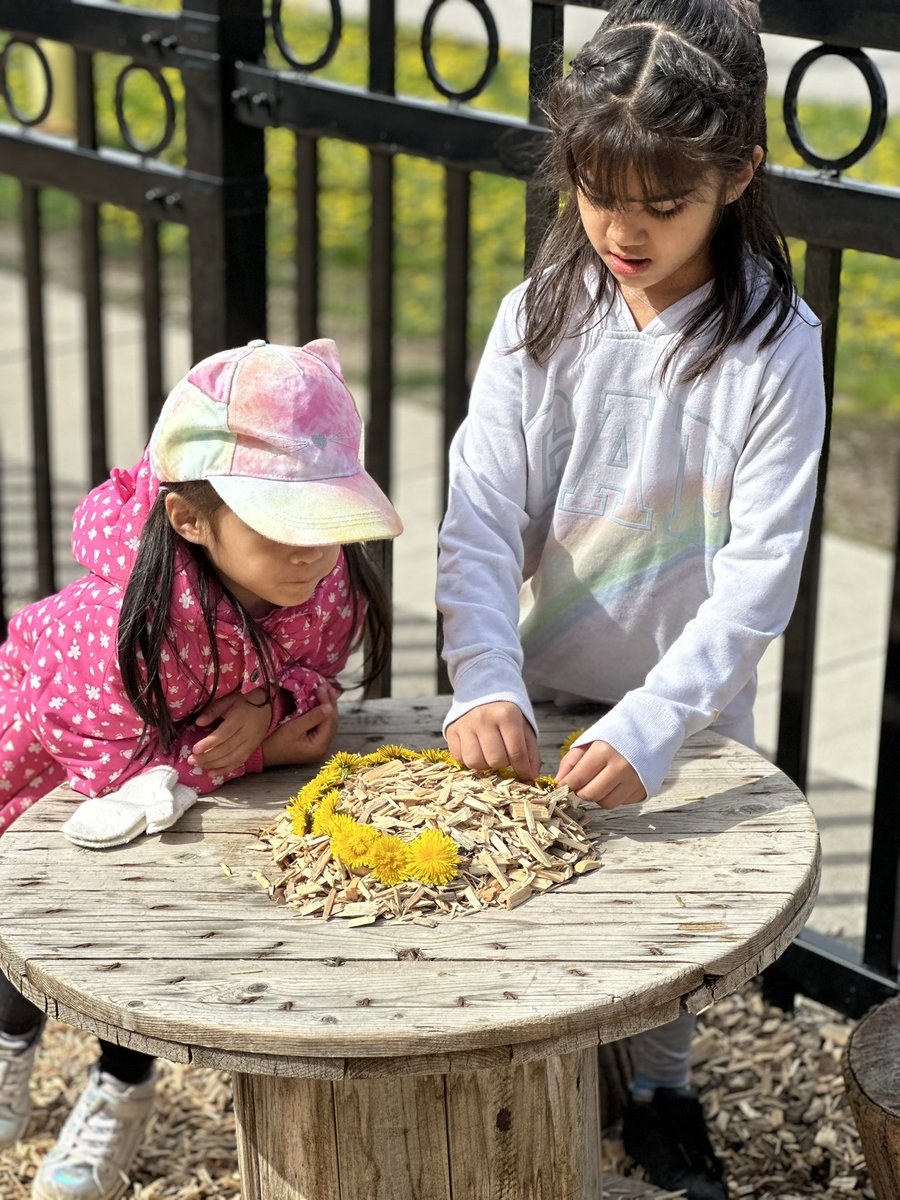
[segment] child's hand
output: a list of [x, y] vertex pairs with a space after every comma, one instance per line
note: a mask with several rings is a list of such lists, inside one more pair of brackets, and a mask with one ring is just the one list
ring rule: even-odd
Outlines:
[[607, 809], [638, 802], [646, 797], [646, 792], [638, 774], [628, 760], [606, 742], [599, 740], [585, 745], [571, 748], [561, 761], [557, 777], [558, 782], [564, 783], [581, 797]]
[[446, 733], [449, 751], [458, 761], [471, 770], [510, 767], [520, 780], [533, 781], [540, 771], [541, 759], [534, 730], [516, 704], [500, 701], [477, 706], [448, 726]]
[[208, 726], [221, 718], [221, 723], [212, 733], [195, 744], [187, 761], [210, 773], [227, 774], [241, 768], [262, 742], [271, 721], [272, 710], [264, 689], [258, 688], [244, 694], [235, 692], [214, 701], [196, 718], [196, 726]]
[[283, 723], [262, 742], [263, 766], [297, 765], [315, 761], [323, 758], [335, 734], [338, 723], [338, 710], [335, 694], [325, 683], [317, 689], [320, 704], [301, 715]]

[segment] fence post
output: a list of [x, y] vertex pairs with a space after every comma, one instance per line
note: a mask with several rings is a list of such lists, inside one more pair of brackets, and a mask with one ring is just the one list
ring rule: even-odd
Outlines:
[[[266, 188], [264, 130], [238, 122], [233, 92], [235, 62], [261, 60], [265, 43], [263, 0], [185, 0], [181, 26], [214, 23], [218, 53], [213, 56], [192, 55], [181, 70], [185, 88], [185, 116], [188, 172], [209, 179], [210, 189], [185, 201], [189, 240], [192, 344], [195, 361], [221, 349], [266, 336]], [[250, 101], [263, 106], [272, 99], [262, 91]]]

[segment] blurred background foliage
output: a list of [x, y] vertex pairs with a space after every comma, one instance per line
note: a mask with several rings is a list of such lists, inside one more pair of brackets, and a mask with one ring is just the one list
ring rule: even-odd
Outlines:
[[[900, 261], [848, 251], [844, 257], [837, 390], [842, 409], [879, 418], [900, 416]], [[396, 335], [407, 345], [433, 346], [440, 333], [443, 310], [444, 171], [439, 164], [399, 154], [396, 160]], [[369, 212], [367, 151], [351, 144], [323, 138], [320, 144], [322, 271], [322, 329], [364, 333]], [[524, 185], [516, 180], [476, 173], [472, 182], [472, 287], [470, 301], [470, 345], [476, 358], [502, 295], [522, 278]], [[265, 132], [270, 192], [268, 272], [272, 289], [291, 289], [295, 266], [294, 133], [274, 128]], [[869, 116], [863, 109], [820, 103], [801, 105], [800, 115], [806, 138], [820, 152], [834, 156], [858, 143]], [[527, 114], [527, 57], [501, 49], [498, 70], [472, 106], [524, 118]], [[156, 83], [145, 71], [131, 73], [125, 91], [125, 108], [132, 139], [141, 146], [155, 143], [163, 130], [165, 108]], [[368, 70], [367, 26], [362, 22], [345, 22], [339, 52], [315, 77], [365, 88]], [[438, 26], [433, 50], [438, 71], [451, 86], [462, 89], [477, 80], [484, 66], [484, 48], [457, 41]], [[443, 105], [425, 71], [417, 29], [400, 28], [397, 40], [397, 92]], [[105, 53], [94, 56], [100, 144], [116, 149], [124, 146], [113, 108], [115, 81], [128, 60]], [[304, 62], [319, 56], [327, 41], [330, 19], [285, 6], [285, 33], [293, 55]], [[900, 185], [900, 130], [890, 125], [880, 143], [847, 177], [894, 186]], [[103, 227], [104, 246], [110, 258], [128, 257], [141, 236], [135, 214], [105, 205]], [[7, 68], [16, 104], [26, 113], [35, 111], [43, 95], [25, 48], [14, 48]], [[43, 197], [44, 225], [49, 233], [77, 229], [78, 204], [70, 194], [48, 190]], [[770, 162], [788, 166], [803, 166], [786, 137], [778, 98], [769, 100]], [[174, 138], [160, 158], [180, 166], [186, 161], [180, 73], [164, 71], [178, 114]], [[0, 225], [13, 225], [17, 216], [18, 184], [0, 176]], [[170, 223], [162, 229], [163, 251], [176, 264], [184, 259], [186, 230]], [[407, 368], [403, 383], [434, 383], [438, 370], [433, 354], [423, 355], [421, 370]], [[266, 60], [277, 69], [289, 68], [271, 36]], [[803, 245], [791, 245], [798, 277], [802, 281]], [[178, 10], [178, 0], [156, 0], [156, 9]]]

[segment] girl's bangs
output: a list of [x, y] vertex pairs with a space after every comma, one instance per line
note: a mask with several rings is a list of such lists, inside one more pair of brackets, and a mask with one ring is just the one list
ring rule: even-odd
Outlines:
[[662, 137], [648, 130], [621, 124], [615, 114], [608, 126], [598, 126], [595, 120], [591, 128], [571, 137], [566, 150], [566, 166], [571, 182], [591, 203], [610, 211], [623, 209], [635, 201], [658, 202], [669, 199], [685, 199], [700, 190], [709, 177], [710, 163], [696, 159], [688, 150], [667, 137]]

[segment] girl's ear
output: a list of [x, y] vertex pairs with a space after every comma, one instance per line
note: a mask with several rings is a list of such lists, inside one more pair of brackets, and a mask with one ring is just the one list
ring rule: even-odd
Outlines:
[[165, 508], [170, 523], [175, 532], [188, 541], [201, 546], [206, 546], [209, 538], [209, 524], [187, 500], [176, 491], [168, 491], [165, 498]]
[[731, 203], [739, 198], [753, 179], [757, 170], [763, 161], [764, 153], [763, 148], [757, 145], [754, 149], [750, 161], [730, 179], [725, 191], [725, 204]]

